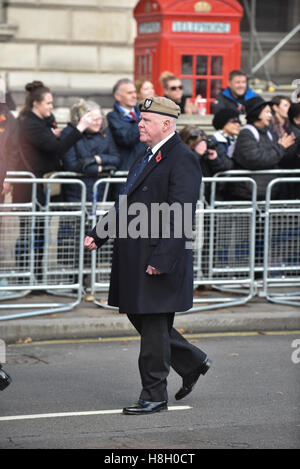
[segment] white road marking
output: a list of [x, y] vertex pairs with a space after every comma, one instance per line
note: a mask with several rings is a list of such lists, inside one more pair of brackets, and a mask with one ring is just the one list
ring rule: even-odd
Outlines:
[[[72, 412], [51, 413], [41, 414], [18, 415], [14, 416], [6, 416], [0, 417], [0, 421], [26, 420], [31, 419], [55, 418], [60, 417], [86, 416], [93, 415], [121, 414], [122, 414], [122, 409], [115, 409], [113, 410], [104, 410], [94, 411]], [[189, 406], [168, 406], [168, 410], [170, 411], [183, 410], [187, 410], [193, 408]]]

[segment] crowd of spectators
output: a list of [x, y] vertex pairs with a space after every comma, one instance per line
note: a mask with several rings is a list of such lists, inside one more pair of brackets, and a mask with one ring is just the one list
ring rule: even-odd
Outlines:
[[[140, 116], [139, 101], [156, 94], [151, 80], [132, 81], [124, 77], [115, 84], [112, 91], [114, 99], [113, 109], [105, 115], [99, 103], [80, 99], [70, 108], [70, 122], [62, 129], [57, 126], [53, 112], [53, 96], [51, 90], [38, 80], [26, 85], [26, 100], [16, 119], [10, 110], [12, 102], [0, 103], [0, 205], [6, 195], [11, 194], [13, 203], [32, 201], [32, 184], [11, 184], [5, 181], [6, 171], [23, 171], [32, 173], [39, 178], [47, 177], [53, 172], [63, 171], [80, 177], [86, 186], [86, 200], [91, 202], [94, 196], [93, 189], [95, 182], [108, 175], [112, 175], [116, 170], [127, 173], [136, 158], [145, 151], [145, 144], [140, 141], [138, 125]], [[274, 96], [271, 101], [266, 101], [247, 87], [246, 74], [235, 70], [229, 76], [229, 86], [218, 95], [212, 107], [212, 122], [215, 132], [210, 136], [198, 125], [185, 126], [178, 134], [199, 160], [204, 178], [230, 170], [245, 171], [255, 179], [257, 187], [257, 200], [264, 200], [267, 183], [276, 176], [270, 173], [271, 169], [288, 170], [300, 169], [300, 102], [292, 103], [288, 97], [282, 95]], [[161, 75], [164, 95], [179, 104], [182, 114], [199, 114], [196, 103], [184, 96], [182, 81], [171, 73], [166, 72]], [[232, 184], [222, 183], [216, 195], [224, 200], [251, 200], [251, 187], [245, 181]], [[38, 280], [42, 273], [41, 269], [44, 243], [44, 223], [42, 219], [35, 227], [35, 276]], [[64, 184], [60, 193], [53, 199], [62, 202], [81, 202], [81, 190], [79, 184]], [[300, 183], [277, 185], [277, 193], [273, 195], [282, 200], [300, 198]], [[28, 252], [27, 239], [16, 241], [16, 262], [22, 267]], [[45, 204], [44, 184], [39, 184], [37, 188], [37, 211]], [[113, 184], [108, 194], [108, 200], [116, 200], [122, 189], [122, 184]], [[20, 232], [28, 232], [29, 218], [20, 221]], [[98, 184], [97, 200], [103, 200], [104, 184]], [[205, 183], [205, 199], [210, 200], [210, 186]], [[67, 226], [60, 226], [59, 232], [63, 233]], [[243, 126], [244, 118], [248, 124]]]
[[[50, 89], [41, 82], [35, 81], [26, 85], [26, 100], [16, 120], [6, 104], [2, 103], [0, 109], [0, 181], [2, 202], [4, 197], [12, 188], [4, 179], [7, 170], [29, 171], [37, 177], [43, 177], [54, 171], [69, 171], [81, 174], [87, 188], [87, 201], [93, 200], [92, 188], [95, 182], [109, 171], [116, 170], [127, 172], [139, 154], [145, 150], [145, 145], [140, 142], [138, 126], [139, 116], [139, 101], [155, 94], [153, 83], [148, 79], [133, 81], [124, 77], [115, 84], [112, 91], [114, 99], [113, 109], [105, 116], [98, 103], [80, 99], [70, 109], [70, 121], [64, 129], [58, 129], [53, 113], [53, 97]], [[242, 71], [234, 70], [229, 74], [229, 86], [220, 92], [212, 106], [213, 115], [212, 124], [216, 132], [210, 137], [198, 126], [187, 126], [180, 131], [181, 138], [195, 153], [200, 162], [204, 177], [209, 177], [226, 170], [243, 170], [300, 169], [300, 103], [292, 103], [288, 97], [283, 95], [274, 96], [268, 103], [247, 86], [247, 77]], [[182, 113], [194, 114], [198, 112], [196, 104], [184, 96], [182, 81], [170, 72], [163, 72], [160, 78], [165, 96], [179, 104]], [[250, 195], [246, 184], [234, 184], [225, 196], [237, 200], [249, 199]], [[15, 184], [13, 190], [13, 202], [30, 201], [30, 186]], [[61, 196], [64, 201], [72, 202], [81, 200], [80, 190], [74, 185], [66, 185]], [[259, 201], [264, 198], [266, 185], [273, 176], [269, 174], [253, 174], [257, 184]], [[299, 188], [295, 184], [292, 190], [285, 190], [277, 196], [299, 198]], [[43, 185], [39, 185], [36, 198], [42, 206], [44, 200]], [[122, 188], [119, 183], [110, 196], [115, 199]], [[104, 189], [101, 184], [97, 195], [100, 201]], [[247, 125], [242, 126], [241, 115], [245, 114]]]
[[[53, 113], [53, 96], [50, 89], [41, 82], [35, 81], [26, 85], [26, 100], [16, 119], [4, 103], [0, 104], [0, 172], [1, 198], [11, 190], [11, 185], [4, 182], [6, 170], [28, 171], [41, 178], [55, 171], [69, 171], [81, 174], [87, 188], [87, 201], [93, 200], [92, 188], [95, 182], [110, 171], [117, 170], [127, 172], [139, 154], [145, 151], [145, 145], [140, 142], [138, 125], [139, 119], [139, 101], [155, 94], [153, 83], [148, 79], [134, 81], [125, 78], [119, 80], [112, 89], [114, 100], [113, 109], [105, 116], [99, 103], [79, 99], [70, 110], [70, 121], [64, 129], [58, 129]], [[274, 96], [271, 101], [265, 101], [247, 86], [247, 76], [241, 71], [235, 70], [229, 74], [229, 86], [220, 92], [212, 106], [212, 124], [216, 132], [210, 137], [198, 126], [187, 126], [180, 131], [181, 138], [195, 153], [200, 162], [204, 176], [211, 176], [227, 170], [245, 170], [300, 169], [300, 103], [292, 103], [288, 97], [283, 95]], [[191, 114], [199, 113], [196, 103], [184, 96], [182, 80], [169, 72], [163, 72], [160, 78], [165, 96], [179, 104], [182, 113]], [[246, 184], [236, 185], [226, 192], [226, 198], [241, 200], [249, 198], [249, 189]], [[19, 184], [13, 187], [13, 202], [30, 201], [30, 185]], [[257, 184], [259, 201], [264, 198], [266, 185], [273, 176], [269, 174], [253, 174]], [[81, 196], [75, 185], [66, 185], [60, 200], [69, 201], [79, 201]], [[284, 191], [277, 196], [299, 198], [300, 192], [296, 184], [292, 191]], [[42, 205], [44, 201], [43, 185], [39, 185], [36, 200]], [[122, 188], [119, 183], [110, 195], [114, 200]], [[98, 191], [99, 200], [103, 195], [103, 184]], [[248, 125], [241, 125], [244, 114]]]

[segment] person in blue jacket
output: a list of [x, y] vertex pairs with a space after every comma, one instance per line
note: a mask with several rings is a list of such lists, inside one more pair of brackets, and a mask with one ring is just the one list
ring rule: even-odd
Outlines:
[[140, 142], [138, 124], [140, 116], [140, 112], [137, 103], [137, 96], [136, 89], [133, 82], [129, 79], [124, 78], [118, 81], [113, 88], [114, 101], [114, 108], [107, 116], [108, 123], [121, 158], [119, 170], [128, 171], [139, 155], [145, 151], [146, 147], [144, 143]]
[[[71, 123], [62, 131], [62, 137], [68, 134], [84, 114], [90, 112], [92, 122], [83, 134], [82, 139], [74, 144], [69, 150], [62, 155], [63, 169], [67, 171], [75, 172], [83, 174], [82, 179], [85, 183], [87, 192], [86, 197], [87, 201], [93, 201], [93, 187], [96, 181], [103, 176], [104, 173], [110, 170], [117, 169], [120, 163], [120, 157], [109, 128], [106, 124], [106, 120], [99, 105], [92, 101], [86, 101], [82, 99], [71, 108]], [[67, 202], [75, 202], [81, 200], [81, 190], [79, 184], [66, 184], [64, 188], [64, 200]], [[97, 195], [98, 201], [101, 201], [104, 193], [104, 185], [100, 184]]]
[[237, 110], [241, 114], [245, 113], [245, 105], [246, 101], [254, 97], [258, 96], [253, 90], [248, 87], [247, 82], [247, 78], [246, 74], [242, 71], [238, 70], [232, 70], [229, 75], [229, 86], [220, 92], [217, 96], [215, 101], [212, 105], [212, 113], [216, 114], [219, 110], [224, 108]]

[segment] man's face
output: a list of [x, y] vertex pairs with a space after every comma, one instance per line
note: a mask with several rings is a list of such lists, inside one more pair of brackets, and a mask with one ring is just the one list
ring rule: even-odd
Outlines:
[[158, 143], [165, 138], [164, 130], [168, 118], [158, 114], [147, 112], [141, 112], [140, 121], [138, 125], [140, 134], [140, 141], [146, 144], [152, 148]]
[[115, 94], [115, 98], [121, 107], [123, 107], [127, 109], [131, 109], [136, 105], [137, 101], [137, 96], [135, 87], [133, 83], [125, 83], [120, 86], [119, 90]]
[[173, 79], [175, 80], [170, 80], [167, 85], [167, 89], [165, 89], [165, 95], [177, 103], [180, 103], [182, 98], [183, 92], [182, 82], [178, 79]]
[[233, 77], [232, 79], [229, 83], [229, 86], [234, 97], [242, 96], [245, 94], [247, 87], [247, 81], [246, 76], [240, 75]]

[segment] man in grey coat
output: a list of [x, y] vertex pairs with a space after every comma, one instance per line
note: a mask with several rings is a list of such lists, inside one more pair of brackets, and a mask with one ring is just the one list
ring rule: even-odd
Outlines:
[[[197, 159], [176, 133], [176, 120], [180, 113], [179, 107], [169, 99], [162, 97], [151, 97], [144, 100], [141, 106], [141, 115], [139, 124], [140, 140], [148, 145], [148, 151], [139, 157], [130, 169], [123, 195], [112, 212], [100, 220], [89, 236], [85, 240], [85, 247], [90, 250], [102, 246], [109, 236], [107, 228], [113, 213], [116, 217], [115, 236], [109, 296], [108, 301], [110, 305], [119, 307], [120, 313], [126, 313], [129, 319], [141, 335], [141, 346], [139, 360], [142, 390], [137, 404], [123, 409], [123, 413], [131, 415], [147, 414], [167, 410], [167, 378], [171, 365], [182, 378], [182, 385], [175, 396], [177, 400], [182, 398], [191, 392], [200, 375], [206, 373], [210, 365], [210, 361], [204, 352], [184, 339], [173, 326], [175, 312], [189, 310], [193, 303], [193, 262], [191, 244], [192, 223], [200, 190], [201, 170]], [[162, 209], [161, 217], [157, 217], [158, 208]]]

